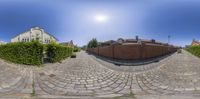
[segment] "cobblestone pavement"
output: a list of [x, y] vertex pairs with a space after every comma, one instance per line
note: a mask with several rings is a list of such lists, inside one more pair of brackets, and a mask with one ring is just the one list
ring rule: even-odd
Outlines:
[[70, 58], [65, 60], [61, 63], [50, 64], [46, 64], [42, 67], [37, 68], [33, 67], [22, 66], [0, 61], [0, 97], [8, 98], [13, 97], [30, 97], [30, 95], [41, 98], [56, 98], [79, 97], [83, 98], [96, 97], [121, 97], [119, 96], [126, 97], [156, 95], [182, 95], [200, 97], [200, 59], [192, 55], [185, 51], [181, 54], [175, 53], [168, 57], [158, 62], [153, 63], [144, 65], [136, 66], [117, 66], [113, 64], [103, 61], [97, 58], [82, 51], [83, 52], [77, 53], [77, 58]]

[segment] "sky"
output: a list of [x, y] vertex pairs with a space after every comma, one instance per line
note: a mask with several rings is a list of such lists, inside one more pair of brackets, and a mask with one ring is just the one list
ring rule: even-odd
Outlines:
[[0, 0], [0, 40], [3, 41], [10, 42], [11, 38], [15, 36], [20, 33], [27, 31], [32, 27], [38, 26], [42, 28], [47, 32], [53, 35], [61, 42], [66, 42], [72, 40], [79, 46], [82, 46], [87, 44], [90, 39], [95, 38], [99, 41], [116, 40], [119, 38], [123, 38], [127, 39], [134, 38], [137, 36], [142, 39], [155, 39], [155, 40], [167, 43], [168, 41], [168, 35], [170, 35], [170, 44], [181, 46], [190, 45], [193, 39], [200, 40], [200, 0]]

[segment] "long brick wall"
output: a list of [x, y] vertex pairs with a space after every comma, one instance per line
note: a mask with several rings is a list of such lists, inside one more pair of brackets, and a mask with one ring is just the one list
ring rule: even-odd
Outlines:
[[147, 43], [141, 43], [143, 44], [136, 43], [132, 43], [130, 44], [116, 45], [102, 46], [94, 48], [91, 48], [87, 49], [88, 52], [101, 56], [114, 59], [132, 60], [141, 59], [146, 59], [155, 57], [164, 55], [175, 52], [177, 49], [177, 47], [164, 45], [159, 44]]

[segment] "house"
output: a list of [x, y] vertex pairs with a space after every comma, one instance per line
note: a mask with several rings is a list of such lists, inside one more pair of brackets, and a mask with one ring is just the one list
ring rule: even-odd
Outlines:
[[191, 46], [195, 46], [200, 45], [200, 42], [194, 39], [193, 38], [193, 42], [192, 40]]
[[65, 46], [75, 47], [74, 43], [73, 45], [73, 40], [72, 40], [68, 42], [63, 42], [59, 44]]
[[171, 46], [167, 43], [165, 43], [159, 42], [154, 39], [148, 40], [150, 39], [139, 39], [137, 35], [135, 39], [126, 39], [120, 38], [115, 41], [116, 40], [111, 40], [103, 42], [100, 43], [100, 46], [117, 45], [131, 44], [135, 43], [133, 44], [139, 43], [139, 44], [143, 43], [148, 44], [157, 44], [158, 45]]
[[47, 44], [51, 42], [57, 42], [57, 39], [52, 35], [46, 32], [42, 29], [38, 27], [33, 27], [35, 28], [32, 28], [28, 31], [21, 33], [11, 39], [11, 42], [29, 42], [33, 40], [37, 40], [42, 43], [45, 44]]
[[117, 44], [119, 43], [113, 40], [108, 40], [110, 41], [103, 42], [99, 45], [104, 46]]

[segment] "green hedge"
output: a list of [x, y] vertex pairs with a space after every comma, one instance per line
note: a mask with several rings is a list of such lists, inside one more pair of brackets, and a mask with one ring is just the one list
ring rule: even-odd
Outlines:
[[11, 43], [3, 45], [0, 46], [0, 58], [16, 63], [31, 65], [39, 65], [43, 63], [43, 45], [38, 42], [30, 42], [22, 43], [24, 42], [20, 42], [16, 43]]
[[73, 52], [80, 52], [82, 50], [80, 48], [76, 48], [76, 46], [73, 50]]
[[200, 57], [200, 46], [192, 46], [186, 49], [186, 50], [193, 54], [194, 55]]
[[73, 51], [73, 48], [60, 45], [52, 43], [53, 44], [49, 44], [46, 46], [47, 48], [46, 47], [47, 55], [50, 59], [50, 61], [54, 63], [55, 62], [59, 62], [64, 59], [72, 55]]

